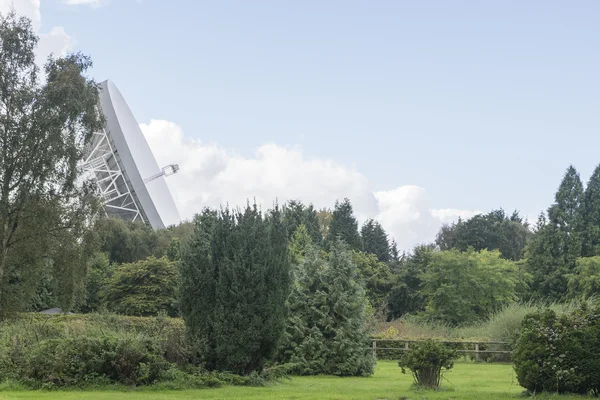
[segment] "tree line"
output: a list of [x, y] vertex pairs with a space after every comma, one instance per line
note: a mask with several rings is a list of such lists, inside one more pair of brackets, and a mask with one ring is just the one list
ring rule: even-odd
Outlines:
[[183, 318], [207, 368], [249, 374], [277, 361], [302, 374], [369, 375], [373, 368], [366, 341], [374, 321], [412, 315], [456, 325], [477, 322], [513, 302], [526, 300], [559, 300], [596, 295], [600, 282], [600, 166], [595, 170], [585, 188], [575, 168], [569, 167], [559, 186], [554, 202], [532, 228], [516, 211], [508, 215], [502, 208], [442, 227], [434, 240], [402, 254], [379, 222], [371, 219], [359, 225], [349, 198], [336, 202], [332, 209], [319, 209], [295, 200], [262, 212], [254, 203], [239, 209], [206, 209], [186, 223], [156, 231], [146, 225], [104, 217], [92, 186], [82, 180], [77, 164], [92, 133], [103, 127], [103, 119], [96, 111], [99, 86], [85, 74], [93, 63], [81, 53], [48, 60], [42, 72], [34, 63], [34, 51], [37, 41], [29, 21], [12, 13], [0, 20], [0, 317], [23, 311], [36, 311], [57, 305], [68, 311], [91, 312], [106, 310], [127, 315], [153, 316], [162, 313]]

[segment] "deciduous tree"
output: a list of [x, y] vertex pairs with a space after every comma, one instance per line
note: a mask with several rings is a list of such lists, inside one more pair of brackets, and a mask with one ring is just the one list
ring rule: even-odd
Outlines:
[[74, 54], [61, 58], [49, 58], [45, 66], [43, 80], [35, 61], [35, 50], [38, 41], [29, 20], [11, 13], [0, 18], [0, 316], [12, 310], [24, 309], [39, 284], [43, 267], [50, 259], [52, 266], [52, 274], [57, 277], [63, 307], [69, 308], [77, 298], [83, 297], [86, 258], [91, 252], [84, 240], [87, 221], [94, 202], [87, 185], [78, 185], [78, 164], [85, 144], [92, 133], [102, 128], [102, 121], [96, 110], [99, 86], [84, 74], [91, 66], [91, 59], [80, 54]]

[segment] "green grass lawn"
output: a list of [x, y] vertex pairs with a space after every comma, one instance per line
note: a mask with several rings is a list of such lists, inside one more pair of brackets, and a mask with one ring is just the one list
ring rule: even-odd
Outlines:
[[[212, 389], [181, 391], [153, 391], [149, 389], [141, 391], [122, 392], [116, 391], [70, 391], [58, 392], [34, 391], [0, 392], [0, 400], [17, 399], [29, 399], [86, 400], [138, 400], [195, 399], [364, 399], [374, 400], [393, 399], [419, 400], [432, 399], [479, 399], [486, 400], [523, 398], [521, 394], [523, 390], [516, 381], [515, 375], [511, 365], [503, 364], [487, 364], [457, 363], [454, 369], [447, 373], [442, 390], [436, 392], [430, 391], [416, 391], [411, 388], [412, 380], [411, 375], [403, 375], [395, 362], [389, 361], [380, 361], [373, 376], [365, 378], [341, 378], [325, 376], [292, 378], [267, 387], [227, 387]], [[546, 396], [542, 398], [563, 399], [583, 399], [577, 396]]]

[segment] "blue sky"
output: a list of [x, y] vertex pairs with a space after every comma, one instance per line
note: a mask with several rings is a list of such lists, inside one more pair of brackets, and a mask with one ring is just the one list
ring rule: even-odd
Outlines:
[[[572, 162], [586, 181], [600, 157], [600, 28], [600, 2], [594, 1], [317, 1], [202, 1], [110, 0], [99, 6], [65, 4], [70, 0], [41, 0], [41, 33], [62, 26], [77, 49], [91, 55], [95, 63], [93, 74], [99, 81], [109, 77], [118, 85], [140, 123], [158, 120], [175, 124], [187, 141], [199, 142], [239, 160], [257, 159], [256, 150], [267, 143], [300, 151], [304, 160], [328, 160], [367, 179], [369, 190], [378, 193], [413, 184], [426, 192], [427, 208], [463, 210], [467, 213], [502, 207], [535, 216], [549, 205], [565, 169]], [[432, 228], [411, 243], [426, 240]], [[393, 229], [395, 237], [404, 234], [400, 225]], [[278, 197], [276, 184], [271, 192]]]

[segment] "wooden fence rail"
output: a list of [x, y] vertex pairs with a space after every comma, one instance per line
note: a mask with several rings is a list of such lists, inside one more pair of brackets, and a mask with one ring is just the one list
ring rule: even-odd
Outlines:
[[[475, 361], [480, 361], [481, 355], [484, 354], [509, 355], [513, 352], [509, 350], [510, 345], [508, 342], [492, 341], [438, 341], [441, 343], [451, 345], [463, 345], [463, 347], [456, 350], [458, 353], [473, 354]], [[401, 352], [409, 350], [410, 343], [416, 343], [423, 342], [423, 340], [386, 339], [372, 338], [372, 352], [374, 357], [377, 358], [377, 352]], [[501, 347], [506, 350], [489, 349], [490, 345], [493, 347]], [[397, 343], [398, 344], [403, 344], [403, 346], [389, 347]], [[465, 347], [472, 347], [470, 348], [463, 348]]]

